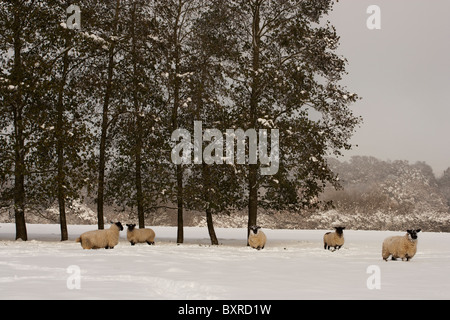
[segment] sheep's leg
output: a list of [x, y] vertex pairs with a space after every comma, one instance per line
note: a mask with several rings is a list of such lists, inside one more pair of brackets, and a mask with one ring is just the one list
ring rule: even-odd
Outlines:
[[133, 246], [135, 246], [136, 243], [132, 241], [130, 241], [130, 244]]
[[155, 242], [153, 242], [147, 241], [147, 244], [150, 245], [155, 245]]

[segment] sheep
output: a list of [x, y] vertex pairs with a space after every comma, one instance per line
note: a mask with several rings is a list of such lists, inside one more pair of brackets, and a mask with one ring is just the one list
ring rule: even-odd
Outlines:
[[86, 250], [97, 249], [103, 249], [101, 248], [109, 249], [113, 249], [119, 242], [120, 231], [123, 231], [124, 229], [121, 223], [117, 222], [112, 224], [109, 230], [102, 230], [90, 231], [83, 234], [76, 240], [77, 243], [81, 243], [82, 248]]
[[250, 228], [250, 232], [248, 242], [251, 247], [258, 250], [264, 249], [266, 244], [267, 238], [264, 232], [260, 231], [261, 227], [257, 226], [251, 226]]
[[329, 232], [325, 234], [323, 239], [324, 243], [324, 249], [326, 250], [330, 250], [333, 246], [334, 248], [333, 252], [334, 251], [341, 249], [341, 248], [344, 244], [345, 239], [344, 238], [343, 230], [345, 230], [345, 227], [335, 227], [336, 232]]
[[387, 262], [390, 255], [394, 261], [399, 258], [408, 261], [414, 257], [417, 251], [417, 247], [418, 239], [417, 233], [421, 232], [421, 228], [416, 230], [407, 230], [407, 234], [404, 236], [396, 236], [388, 238], [383, 242], [382, 251], [382, 258]]
[[149, 245], [155, 245], [154, 238], [155, 240], [155, 232], [151, 229], [135, 229], [136, 225], [134, 224], [127, 224], [126, 226], [128, 227], [127, 234], [127, 239], [131, 244], [133, 246], [138, 243], [145, 243], [145, 242]]

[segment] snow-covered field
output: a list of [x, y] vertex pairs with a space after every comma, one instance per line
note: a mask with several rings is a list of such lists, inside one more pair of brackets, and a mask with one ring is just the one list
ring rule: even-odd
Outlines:
[[221, 245], [217, 247], [210, 246], [206, 228], [185, 228], [186, 243], [180, 246], [175, 244], [176, 228], [155, 227], [157, 246], [139, 245], [132, 247], [126, 241], [126, 231], [122, 232], [120, 244], [113, 250], [84, 251], [74, 239], [85, 231], [96, 229], [91, 226], [69, 226], [70, 242], [59, 243], [59, 225], [28, 225], [29, 242], [14, 241], [15, 227], [11, 224], [0, 224], [0, 299], [167, 299], [198, 300], [211, 299], [236, 300], [351, 299], [450, 299], [450, 234], [428, 233], [419, 233], [419, 251], [411, 262], [392, 261], [384, 262], [381, 258], [381, 245], [384, 238], [393, 235], [403, 235], [397, 232], [345, 231], [346, 243], [341, 251], [331, 252], [323, 250], [322, 238], [325, 231], [285, 230], [264, 230], [268, 238], [266, 250], [256, 251], [246, 247], [246, 231], [242, 229], [216, 229]]

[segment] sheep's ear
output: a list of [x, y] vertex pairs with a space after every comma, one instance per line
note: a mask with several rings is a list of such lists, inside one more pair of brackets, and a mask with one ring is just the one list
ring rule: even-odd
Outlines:
[[412, 234], [413, 231], [411, 230], [407, 230], [407, 233]]
[[421, 229], [417, 229], [416, 232], [417, 233], [421, 232], [422, 230]]

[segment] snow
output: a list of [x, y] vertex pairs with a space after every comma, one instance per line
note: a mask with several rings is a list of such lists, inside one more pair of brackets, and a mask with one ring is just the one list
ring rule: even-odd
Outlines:
[[[450, 299], [450, 277], [448, 272], [450, 265], [450, 234], [420, 232], [418, 253], [411, 262], [394, 261], [384, 262], [381, 257], [381, 244], [386, 237], [403, 233], [380, 231], [345, 231], [346, 243], [340, 251], [332, 252], [323, 249], [322, 238], [325, 230], [264, 230], [268, 238], [266, 249], [259, 252], [246, 247], [246, 229], [215, 229], [221, 246], [210, 246], [207, 228], [185, 228], [185, 245], [175, 244], [176, 227], [155, 227], [157, 246], [139, 245], [132, 247], [126, 242], [126, 231], [122, 232], [120, 244], [113, 250], [85, 251], [73, 240], [83, 232], [95, 229], [95, 226], [69, 226], [70, 242], [59, 242], [59, 225], [28, 225], [29, 242], [13, 241], [16, 227], [12, 224], [0, 224], [0, 299], [124, 299], [241, 300], [352, 299]], [[373, 270], [379, 271], [380, 289], [371, 290], [368, 286], [377, 275]]]
[[[81, 32], [81, 35], [94, 41], [95, 42], [103, 44], [104, 44], [108, 43], [102, 38], [94, 34], [90, 34], [87, 32]], [[76, 29], [76, 25], [74, 23], [73, 28]]]
[[274, 127], [274, 124], [272, 120], [268, 120], [263, 118], [259, 118], [257, 121], [262, 125], [266, 127]]

